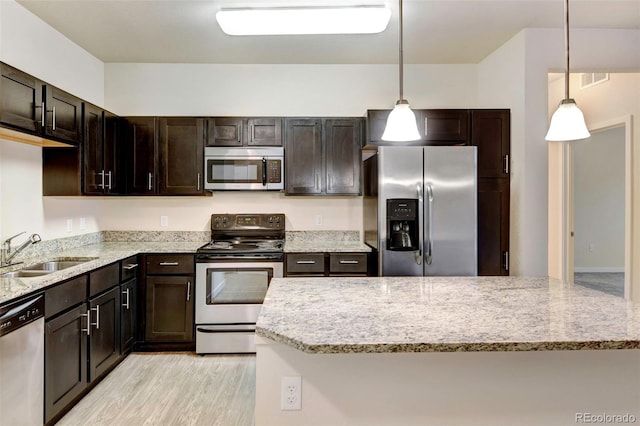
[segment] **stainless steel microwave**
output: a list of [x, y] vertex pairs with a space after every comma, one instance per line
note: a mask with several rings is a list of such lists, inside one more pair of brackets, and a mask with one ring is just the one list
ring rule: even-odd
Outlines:
[[204, 158], [205, 180], [204, 189], [209, 190], [284, 190], [284, 148], [280, 147], [251, 148], [205, 147]]

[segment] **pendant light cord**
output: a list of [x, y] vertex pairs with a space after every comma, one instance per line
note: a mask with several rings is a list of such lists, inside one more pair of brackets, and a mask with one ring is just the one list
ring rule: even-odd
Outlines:
[[401, 102], [404, 98], [403, 97], [403, 11], [402, 0], [399, 0], [399, 99]]
[[565, 78], [565, 99], [570, 99], [569, 89], [570, 67], [570, 61], [569, 32], [569, 0], [565, 0], [564, 3], [565, 20], [564, 24], [565, 34], [565, 53], [566, 57]]

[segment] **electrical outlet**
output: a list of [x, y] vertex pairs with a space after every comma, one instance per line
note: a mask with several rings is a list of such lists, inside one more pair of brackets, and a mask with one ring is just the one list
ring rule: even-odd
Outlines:
[[595, 250], [595, 244], [593, 243], [589, 243], [588, 247], [588, 251], [590, 252], [594, 252]]
[[160, 226], [163, 227], [168, 227], [168, 216], [161, 216], [160, 219]]
[[288, 377], [282, 377], [281, 382], [281, 410], [301, 410], [301, 376], [292, 376]]
[[82, 216], [79, 220], [79, 229], [83, 230], [86, 229], [86, 219], [83, 217]]
[[316, 227], [317, 226], [321, 226], [323, 223], [323, 216], [321, 215], [316, 215], [315, 220]]
[[66, 222], [67, 228], [67, 232], [72, 232], [73, 228], [73, 223], [72, 219], [67, 219]]

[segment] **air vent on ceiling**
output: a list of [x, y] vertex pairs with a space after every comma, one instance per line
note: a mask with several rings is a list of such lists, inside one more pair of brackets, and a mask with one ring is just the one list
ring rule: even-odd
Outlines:
[[609, 80], [609, 73], [580, 73], [580, 89], [584, 89], [604, 82]]

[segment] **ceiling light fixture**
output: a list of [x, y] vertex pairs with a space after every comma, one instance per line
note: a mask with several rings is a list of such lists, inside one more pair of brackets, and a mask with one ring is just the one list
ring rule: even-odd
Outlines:
[[388, 24], [391, 12], [386, 6], [355, 6], [353, 7], [318, 7], [296, 8], [262, 8], [240, 9], [224, 9], [216, 12], [216, 19], [222, 30], [229, 35], [299, 35], [322, 34], [368, 34], [379, 33], [385, 30]]
[[416, 118], [414, 113], [410, 108], [408, 101], [403, 98], [403, 15], [402, 0], [399, 0], [399, 98], [394, 108], [390, 113], [387, 120], [386, 126], [381, 139], [385, 141], [400, 142], [419, 140], [420, 136], [417, 127]]
[[561, 101], [559, 106], [552, 116], [548, 132], [544, 138], [548, 141], [567, 141], [584, 139], [590, 137], [585, 121], [583, 113], [578, 107], [574, 99], [570, 98], [569, 92], [570, 74], [569, 45], [569, 0], [565, 0], [564, 5], [565, 23], [564, 21], [566, 62], [565, 73], [565, 98]]

